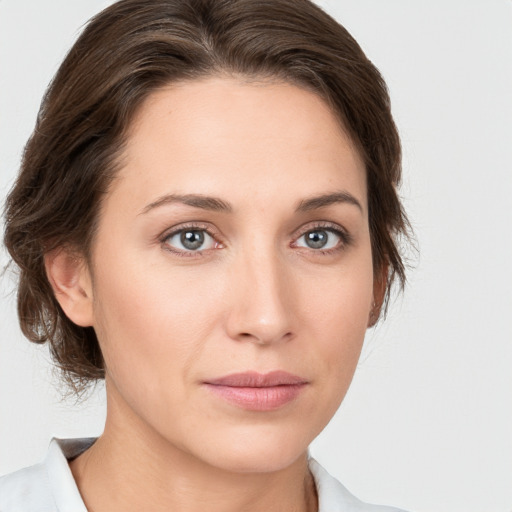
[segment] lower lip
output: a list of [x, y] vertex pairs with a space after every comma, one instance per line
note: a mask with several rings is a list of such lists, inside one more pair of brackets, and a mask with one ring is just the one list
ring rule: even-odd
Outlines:
[[278, 409], [295, 400], [307, 384], [284, 385], [265, 387], [240, 387], [206, 384], [204, 385], [213, 393], [227, 401], [235, 405], [248, 410], [257, 411], [270, 411]]

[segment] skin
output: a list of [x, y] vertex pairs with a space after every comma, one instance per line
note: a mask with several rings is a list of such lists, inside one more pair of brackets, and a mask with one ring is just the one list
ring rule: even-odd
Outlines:
[[[47, 271], [58, 299], [66, 314], [77, 324], [94, 326], [106, 363], [107, 419], [104, 433], [92, 447], [70, 464], [87, 508], [93, 512], [149, 510], [212, 511], [316, 511], [315, 487], [307, 469], [307, 447], [332, 418], [350, 385], [374, 303], [383, 297], [372, 268], [365, 171], [360, 155], [325, 102], [311, 92], [286, 83], [248, 83], [234, 78], [212, 77], [204, 80], [172, 85], [152, 94], [140, 109], [130, 129], [119, 175], [105, 198], [89, 265], [61, 250], [46, 256]], [[304, 378], [308, 383], [296, 399], [273, 411], [250, 411], [227, 402], [206, 390], [203, 381], [246, 370], [262, 373], [281, 369]], [[161, 198], [177, 194], [216, 197], [231, 208], [219, 211]], [[187, 250], [180, 242], [180, 228], [209, 231], [199, 251]], [[342, 200], [297, 212], [297, 207], [313, 197], [341, 193], [355, 201]], [[329, 239], [326, 251], [306, 245], [305, 233], [322, 233]]]

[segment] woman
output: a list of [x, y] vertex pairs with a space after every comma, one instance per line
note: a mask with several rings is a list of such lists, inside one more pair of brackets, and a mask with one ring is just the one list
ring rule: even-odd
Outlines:
[[20, 270], [18, 303], [21, 328], [32, 342], [47, 342], [67, 381], [78, 391], [104, 377], [107, 391], [107, 419], [103, 435], [95, 439], [53, 441], [44, 463], [0, 479], [0, 510], [191, 510], [368, 511], [393, 510], [361, 503], [308, 456], [308, 446], [334, 415], [350, 384], [367, 328], [376, 324], [395, 278], [404, 283], [404, 268], [395, 240], [406, 232], [407, 222], [395, 190], [400, 180], [400, 147], [383, 79], [346, 30], [308, 0], [163, 0], [152, 2], [124, 0], [106, 9], [90, 22], [62, 64], [43, 101], [36, 128], [27, 146], [19, 178], [7, 201], [5, 243]]

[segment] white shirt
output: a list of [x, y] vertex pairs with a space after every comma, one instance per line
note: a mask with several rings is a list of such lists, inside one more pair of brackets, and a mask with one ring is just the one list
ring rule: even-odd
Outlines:
[[[69, 467], [68, 460], [74, 458], [91, 446], [95, 439], [90, 437], [81, 439], [52, 439], [46, 456], [42, 463], [23, 469], [0, 478], [0, 512], [88, 512], [84, 504]], [[330, 475], [314, 459], [309, 458], [309, 466], [315, 482], [319, 501], [319, 512], [404, 512], [394, 508], [365, 504], [352, 495], [343, 485]]]

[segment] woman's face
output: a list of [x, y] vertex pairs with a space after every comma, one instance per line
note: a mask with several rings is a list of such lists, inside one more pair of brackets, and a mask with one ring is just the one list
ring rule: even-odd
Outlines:
[[333, 416], [346, 392], [354, 372], [369, 319], [373, 296], [373, 278], [364, 165], [360, 156], [326, 104], [314, 94], [288, 84], [245, 83], [224, 77], [172, 85], [155, 93], [143, 105], [131, 127], [118, 176], [105, 198], [93, 247], [91, 270], [92, 320], [105, 358], [110, 411], [120, 425], [131, 426], [211, 465], [237, 471], [270, 471], [285, 467], [297, 459]]

